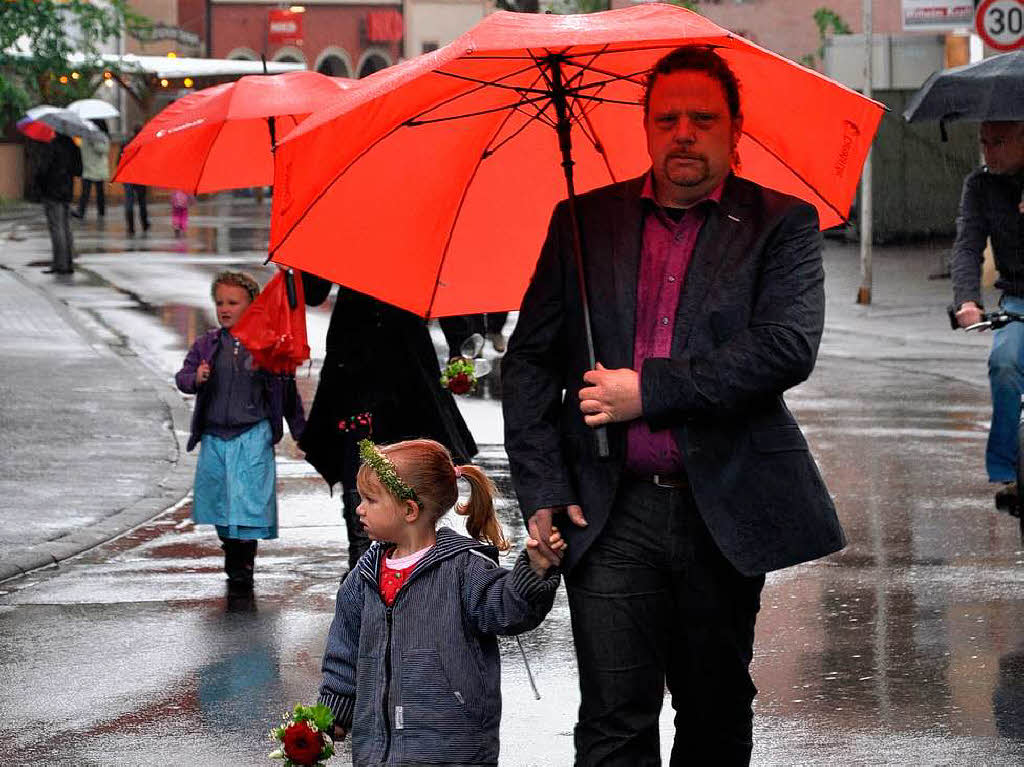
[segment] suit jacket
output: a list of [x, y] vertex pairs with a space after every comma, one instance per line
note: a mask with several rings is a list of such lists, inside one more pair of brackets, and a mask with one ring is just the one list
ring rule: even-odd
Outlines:
[[[810, 204], [730, 175], [718, 206], [713, 206], [699, 235], [680, 296], [670, 358], [647, 359], [641, 372], [643, 415], [653, 429], [671, 428], [682, 453], [696, 505], [720, 550], [743, 575], [755, 575], [826, 555], [845, 546], [845, 538], [826, 487], [796, 421], [784, 402], [783, 392], [807, 378], [814, 366], [824, 320], [823, 272], [817, 214]], [[513, 482], [525, 519], [539, 508], [579, 502], [590, 525], [579, 529], [565, 519], [558, 524], [569, 545], [564, 567], [571, 570], [601, 532], [611, 511], [626, 457], [626, 423], [609, 426], [611, 458], [599, 460], [593, 430], [584, 423], [577, 397], [588, 362], [567, 201], [555, 207], [545, 243], [502, 364], [505, 429]], [[596, 358], [609, 369], [633, 367], [636, 298], [643, 224], [642, 177], [595, 190], [577, 199]]]

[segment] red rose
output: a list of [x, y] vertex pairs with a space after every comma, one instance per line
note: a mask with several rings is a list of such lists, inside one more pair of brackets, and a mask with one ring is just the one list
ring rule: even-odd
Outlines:
[[453, 394], [464, 394], [470, 391], [472, 387], [472, 382], [466, 373], [459, 373], [449, 379], [448, 387]]
[[299, 765], [314, 765], [317, 761], [323, 745], [321, 733], [313, 730], [306, 721], [302, 721], [292, 724], [286, 728], [282, 738], [284, 752], [287, 758]]

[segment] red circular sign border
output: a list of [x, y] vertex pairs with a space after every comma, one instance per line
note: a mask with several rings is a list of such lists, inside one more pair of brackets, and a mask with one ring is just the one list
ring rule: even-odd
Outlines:
[[[994, 42], [986, 33], [984, 25], [977, 23], [982, 20], [989, 7], [997, 0], [982, 0], [975, 12], [975, 30], [979, 35], [986, 45], [1001, 52], [1010, 52], [1024, 47], [1024, 33], [1016, 44], [1008, 46]], [[1024, 12], [1024, 0], [1015, 0], [1022, 9]]]

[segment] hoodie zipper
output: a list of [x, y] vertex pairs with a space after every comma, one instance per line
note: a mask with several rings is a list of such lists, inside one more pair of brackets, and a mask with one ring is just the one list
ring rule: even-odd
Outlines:
[[389, 710], [390, 706], [390, 690], [392, 670], [391, 651], [393, 623], [393, 606], [386, 606], [386, 639], [385, 662], [385, 682], [382, 701], [383, 705], [383, 715], [385, 738], [384, 754], [381, 762], [387, 763], [391, 745], [391, 722]]

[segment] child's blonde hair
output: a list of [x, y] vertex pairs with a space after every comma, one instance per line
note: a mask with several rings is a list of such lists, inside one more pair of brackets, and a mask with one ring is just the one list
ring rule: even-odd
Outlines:
[[261, 289], [259, 284], [254, 277], [245, 272], [225, 270], [218, 273], [214, 278], [211, 284], [211, 297], [216, 301], [216, 289], [218, 285], [228, 285], [243, 288], [249, 295], [250, 301], [254, 300], [259, 293]]
[[[438, 442], [428, 439], [414, 439], [377, 447], [393, 463], [400, 479], [414, 491], [422, 512], [435, 523], [453, 506], [457, 513], [467, 517], [467, 531], [473, 539], [491, 544], [503, 552], [511, 547], [505, 538], [494, 507], [494, 500], [497, 491], [493, 483], [481, 469], [469, 464], [456, 467], [448, 450]], [[456, 505], [458, 500], [457, 478], [465, 478], [470, 487], [470, 497], [466, 503]], [[366, 482], [374, 470], [368, 463], [362, 463], [357, 476], [358, 482]]]

